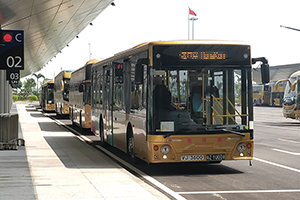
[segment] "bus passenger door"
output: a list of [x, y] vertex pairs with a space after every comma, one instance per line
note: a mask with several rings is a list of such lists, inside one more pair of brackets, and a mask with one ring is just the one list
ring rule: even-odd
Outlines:
[[113, 85], [112, 70], [111, 66], [109, 66], [104, 69], [104, 79], [103, 98], [103, 107], [104, 113], [103, 113], [104, 133], [104, 138], [106, 138], [106, 142], [110, 144], [110, 145], [114, 145], [113, 134], [113, 121], [112, 119], [113, 115], [112, 111], [113, 112], [112, 108], [113, 106], [113, 98], [112, 94]]

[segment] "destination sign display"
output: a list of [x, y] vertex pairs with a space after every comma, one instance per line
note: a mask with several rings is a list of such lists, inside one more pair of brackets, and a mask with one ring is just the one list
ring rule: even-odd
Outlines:
[[153, 46], [153, 67], [156, 69], [169, 69], [175, 67], [192, 68], [208, 65], [212, 67], [229, 66], [235, 65], [240, 66], [251, 66], [251, 62], [250, 47], [249, 45], [213, 44], [197, 44], [193, 45], [189, 44], [185, 45], [183, 44], [179, 45], [161, 45]]
[[224, 60], [226, 59], [226, 55], [225, 53], [215, 52], [198, 52], [184, 51], [186, 52], [181, 52], [179, 56], [180, 56], [180, 59], [185, 60], [191, 60], [195, 59], [206, 60]]

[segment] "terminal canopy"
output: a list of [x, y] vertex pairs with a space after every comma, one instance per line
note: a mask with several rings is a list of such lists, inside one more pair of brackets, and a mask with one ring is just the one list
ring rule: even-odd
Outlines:
[[90, 23], [108, 6], [110, 5], [113, 0], [97, 0], [81, 1], [75, 0], [71, 1], [59, 0], [24, 0], [20, 1], [4, 0], [0, 0], [0, 24], [2, 30], [24, 30], [24, 53], [25, 69], [20, 71], [22, 77], [24, 77], [38, 71], [59, 52], [67, 45]]

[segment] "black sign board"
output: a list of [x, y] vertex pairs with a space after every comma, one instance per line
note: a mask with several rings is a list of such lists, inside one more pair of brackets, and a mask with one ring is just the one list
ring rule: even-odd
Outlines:
[[0, 69], [5, 69], [3, 70], [11, 69], [24, 70], [24, 31], [22, 30], [0, 30]]
[[19, 81], [20, 79], [20, 71], [16, 69], [7, 69], [6, 72], [6, 80], [11, 81]]
[[18, 82], [20, 81], [9, 81], [9, 85], [10, 84], [12, 88], [18, 88]]
[[6, 72], [6, 80], [9, 81], [9, 85], [10, 84], [12, 88], [16, 88], [18, 87], [18, 83], [20, 79], [20, 71], [16, 69], [7, 69]]

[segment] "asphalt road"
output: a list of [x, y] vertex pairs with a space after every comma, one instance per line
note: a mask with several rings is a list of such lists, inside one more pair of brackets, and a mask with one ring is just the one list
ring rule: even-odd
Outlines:
[[152, 166], [142, 170], [146, 173], [186, 199], [219, 199], [223, 200], [258, 199], [264, 200], [269, 199], [295, 199], [300, 200], [300, 121], [282, 118], [281, 108], [267, 107], [255, 107], [255, 145], [253, 166], [249, 166], [249, 161], [224, 161], [220, 164], [190, 164], [164, 165]]
[[[295, 199], [300, 200], [300, 121], [283, 118], [281, 108], [275, 107], [254, 107], [254, 126], [255, 130], [254, 135], [255, 144], [253, 165], [249, 167], [249, 161], [224, 161], [219, 164], [188, 163], [172, 164], [154, 164], [150, 165], [142, 164], [135, 165], [135, 167], [170, 189], [175, 193], [181, 195], [182, 199], [186, 199], [190, 200], [195, 199], [205, 199], [238, 200], [242, 199], [246, 200], [259, 199], [263, 200], [270, 199]], [[115, 151], [122, 159], [126, 160], [125, 156]], [[67, 120], [60, 120], [67, 124]]]

